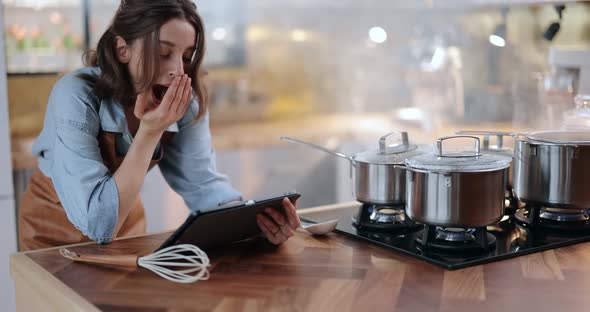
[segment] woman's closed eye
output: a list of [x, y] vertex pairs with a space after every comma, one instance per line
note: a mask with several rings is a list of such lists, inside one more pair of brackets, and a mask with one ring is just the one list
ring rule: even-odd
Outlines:
[[[189, 64], [192, 62], [192, 58], [190, 57], [183, 56], [182, 59], [183, 62]], [[160, 57], [165, 60], [167, 60], [171, 58], [172, 54], [161, 54]]]

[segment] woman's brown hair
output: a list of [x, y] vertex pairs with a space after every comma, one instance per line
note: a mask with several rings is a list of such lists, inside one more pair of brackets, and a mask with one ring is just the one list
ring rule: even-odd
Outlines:
[[196, 36], [195, 40], [196, 44], [194, 54], [187, 74], [192, 78], [194, 94], [200, 107], [197, 119], [204, 115], [207, 107], [207, 94], [201, 78], [200, 70], [205, 51], [205, 36], [203, 23], [196, 10], [196, 5], [190, 0], [122, 0], [113, 19], [108, 28], [99, 40], [95, 51], [88, 51], [85, 56], [85, 62], [87, 66], [99, 67], [101, 71], [99, 78], [86, 75], [81, 77], [94, 83], [94, 90], [100, 98], [113, 97], [126, 106], [133, 105], [136, 96], [135, 91], [127, 65], [119, 62], [116, 55], [115, 42], [115, 37], [120, 36], [129, 44], [138, 39], [144, 39], [143, 52], [141, 62], [143, 77], [138, 83], [140, 92], [147, 90], [158, 77], [159, 47], [159, 30], [162, 25], [174, 18], [184, 19], [194, 27]]

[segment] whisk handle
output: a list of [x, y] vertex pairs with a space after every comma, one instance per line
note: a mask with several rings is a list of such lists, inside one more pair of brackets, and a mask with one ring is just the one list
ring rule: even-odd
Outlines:
[[96, 255], [80, 254], [76, 253], [64, 248], [60, 248], [60, 253], [65, 257], [72, 260], [80, 262], [92, 263], [99, 264], [126, 267], [132, 268], [137, 266], [138, 256], [132, 255]]

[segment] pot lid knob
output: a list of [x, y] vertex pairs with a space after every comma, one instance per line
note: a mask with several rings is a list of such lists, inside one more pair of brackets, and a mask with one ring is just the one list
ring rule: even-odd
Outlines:
[[[437, 140], [437, 156], [440, 157], [477, 157], [481, 156], [480, 149], [480, 140], [478, 137], [466, 135], [457, 135], [453, 136], [450, 136], [442, 137]], [[446, 140], [454, 139], [458, 139], [459, 138], [466, 138], [473, 139], [475, 144], [474, 145], [474, 153], [472, 154], [467, 154], [467, 155], [462, 153], [453, 155], [449, 154], [444, 154], [443, 149], [443, 142]]]
[[380, 137], [379, 142], [379, 150], [381, 154], [387, 154], [387, 138], [395, 134], [399, 134], [401, 136], [402, 144], [406, 149], [409, 145], [408, 133], [404, 131], [393, 131]]

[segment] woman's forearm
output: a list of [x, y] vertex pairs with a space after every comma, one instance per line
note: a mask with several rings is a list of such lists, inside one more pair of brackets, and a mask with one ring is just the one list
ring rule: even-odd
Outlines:
[[159, 104], [150, 106], [144, 93], [137, 94], [133, 113], [140, 121], [139, 127], [129, 150], [126, 155], [124, 160], [114, 174], [119, 196], [118, 218], [113, 237], [115, 237], [128, 215], [130, 210], [139, 198], [139, 193], [155, 149], [165, 129], [182, 117], [187, 109], [191, 92], [191, 79], [185, 74], [174, 78], [170, 86]]
[[129, 212], [139, 198], [139, 193], [142, 186], [154, 151], [161, 137], [162, 133], [153, 133], [145, 130], [140, 126], [132, 143], [122, 163], [113, 175], [117, 185], [119, 196], [119, 203], [117, 224], [112, 237], [115, 237], [129, 213]]

